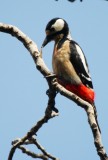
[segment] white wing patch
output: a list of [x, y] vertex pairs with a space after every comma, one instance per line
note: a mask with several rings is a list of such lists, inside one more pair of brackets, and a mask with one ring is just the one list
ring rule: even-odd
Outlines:
[[63, 29], [64, 25], [64, 20], [62, 19], [57, 19], [59, 20], [55, 20], [57, 21], [50, 27], [53, 28], [57, 31], [61, 31]]
[[75, 44], [77, 51], [81, 59], [84, 66], [84, 68], [86, 72], [89, 76], [90, 77], [88, 68], [86, 64], [84, 55], [81, 49], [78, 45]]
[[89, 74], [89, 77], [86, 77], [82, 74], [81, 73], [82, 77], [84, 77], [86, 80], [91, 81], [91, 78]]

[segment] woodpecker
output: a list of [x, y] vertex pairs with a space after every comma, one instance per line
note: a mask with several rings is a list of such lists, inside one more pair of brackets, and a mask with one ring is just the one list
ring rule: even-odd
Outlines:
[[86, 58], [83, 52], [83, 51], [77, 42], [74, 41], [71, 37], [70, 30], [69, 32], [69, 27], [67, 23], [64, 19], [60, 18], [53, 18], [53, 19], [49, 21], [47, 25], [45, 30], [46, 34], [46, 37], [42, 45], [42, 48], [46, 46], [50, 41], [55, 41], [54, 49], [53, 54], [52, 63], [54, 74], [56, 74], [58, 82], [68, 90], [73, 93], [75, 94], [84, 100], [90, 103], [93, 107], [97, 124], [100, 132], [101, 132], [98, 124], [97, 117], [97, 113], [96, 108], [94, 102], [95, 97], [95, 93], [93, 87], [92, 81], [89, 70]]

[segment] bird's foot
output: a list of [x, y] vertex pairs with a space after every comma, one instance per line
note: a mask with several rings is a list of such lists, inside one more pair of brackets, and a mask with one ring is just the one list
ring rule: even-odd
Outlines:
[[50, 78], [57, 78], [57, 75], [53, 73], [51, 74], [44, 77], [49, 79]]

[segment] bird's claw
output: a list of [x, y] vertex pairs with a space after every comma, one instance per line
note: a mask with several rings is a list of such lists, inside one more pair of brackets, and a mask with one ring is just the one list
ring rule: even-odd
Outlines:
[[52, 74], [45, 76], [45, 78], [56, 78], [58, 76], [56, 74], [52, 73]]

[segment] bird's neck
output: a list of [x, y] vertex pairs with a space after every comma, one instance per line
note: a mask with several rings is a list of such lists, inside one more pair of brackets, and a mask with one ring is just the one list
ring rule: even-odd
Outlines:
[[62, 34], [58, 35], [55, 40], [55, 48], [59, 49], [63, 44], [66, 40], [67, 40], [71, 41], [72, 39], [70, 32], [66, 35], [66, 36]]
[[71, 34], [69, 30], [67, 37], [67, 39], [72, 40]]
[[73, 40], [72, 39], [71, 35], [70, 30], [67, 35], [61, 34], [60, 33], [57, 37], [56, 35], [55, 42], [56, 44], [67, 39], [69, 40]]

